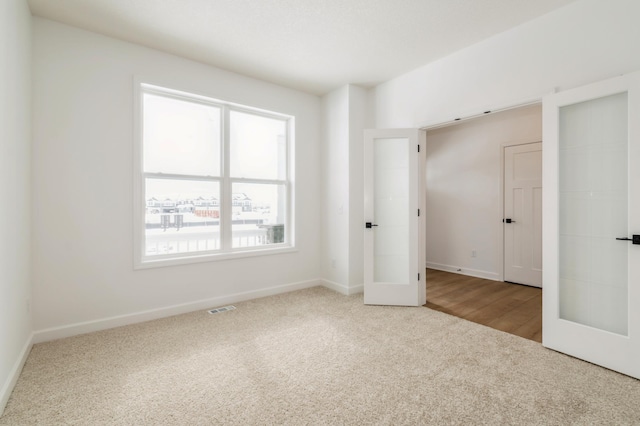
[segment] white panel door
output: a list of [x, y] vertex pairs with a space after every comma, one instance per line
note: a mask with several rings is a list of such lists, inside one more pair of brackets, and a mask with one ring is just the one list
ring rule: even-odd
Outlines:
[[503, 214], [504, 238], [504, 281], [542, 287], [542, 142], [504, 147], [504, 210]]
[[364, 300], [365, 304], [385, 305], [420, 306], [426, 302], [424, 231], [423, 208], [424, 198], [423, 183], [425, 179], [421, 171], [424, 160], [424, 132], [414, 129], [394, 129], [390, 130], [366, 130], [364, 140], [365, 224], [364, 251]]
[[544, 244], [543, 345], [548, 347], [640, 379], [640, 189], [640, 73], [634, 73], [587, 86], [547, 96], [543, 101], [544, 140], [543, 164], [544, 170], [543, 240]]

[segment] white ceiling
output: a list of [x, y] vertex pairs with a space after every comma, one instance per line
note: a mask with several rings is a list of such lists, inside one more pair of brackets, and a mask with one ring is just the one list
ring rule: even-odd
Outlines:
[[575, 0], [28, 0], [32, 14], [212, 65], [235, 72], [312, 93], [321, 94], [348, 83], [373, 86], [570, 3]]

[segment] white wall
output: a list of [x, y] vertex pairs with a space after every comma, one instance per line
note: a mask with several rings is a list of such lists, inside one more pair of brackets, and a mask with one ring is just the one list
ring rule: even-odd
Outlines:
[[[496, 280], [502, 279], [502, 214], [501, 175], [502, 165], [501, 154], [503, 144], [542, 141], [542, 128], [541, 105], [534, 105], [493, 114], [427, 132], [426, 167], [426, 213], [427, 267], [450, 271], [461, 269], [460, 273]], [[476, 250], [477, 257], [471, 257], [471, 250]]]
[[24, 0], [2, 0], [0, 4], [0, 88], [0, 198], [2, 205], [0, 212], [0, 415], [3, 411], [30, 345], [32, 326], [28, 304], [31, 297], [30, 264], [31, 180], [30, 176], [31, 128], [31, 14]]
[[363, 281], [363, 231], [364, 227], [363, 172], [363, 130], [370, 125], [370, 116], [367, 112], [368, 102], [368, 91], [362, 88], [354, 85], [346, 85], [327, 94], [322, 98], [323, 145], [321, 158], [323, 179], [322, 192], [323, 215], [322, 226], [322, 252], [321, 265], [323, 276], [328, 286], [347, 294], [362, 291]]
[[448, 121], [460, 116], [472, 115], [484, 111], [517, 104], [527, 99], [538, 99], [555, 88], [565, 89], [640, 69], [640, 57], [638, 53], [640, 0], [581, 0], [465, 49], [378, 86], [374, 94], [377, 127], [418, 127]]
[[363, 130], [369, 128], [373, 128], [372, 116], [367, 109], [369, 104], [368, 91], [355, 85], [349, 85], [349, 118], [350, 122], [349, 135], [349, 227], [349, 237], [350, 241], [349, 250], [349, 286], [353, 289], [361, 290], [364, 283], [364, 199], [362, 195], [364, 190], [364, 145]]
[[[34, 323], [36, 340], [66, 335], [203, 307], [207, 304], [261, 296], [277, 291], [315, 285], [319, 276], [320, 199], [319, 138], [320, 101], [318, 97], [252, 79], [146, 48], [38, 18], [34, 21], [34, 138], [33, 173], [34, 211]], [[224, 100], [293, 115], [296, 119], [296, 230], [297, 252], [266, 256], [133, 271], [132, 155], [133, 147], [133, 75], [149, 78], [155, 83]], [[169, 311], [152, 311], [175, 305], [183, 305]], [[48, 330], [78, 324], [84, 325], [60, 330]], [[115, 319], [149, 310], [147, 314]]]
[[323, 125], [321, 162], [322, 166], [322, 220], [321, 224], [322, 252], [321, 263], [322, 277], [343, 292], [348, 285], [349, 267], [349, 119], [349, 86], [347, 85], [326, 94], [322, 99], [322, 121]]

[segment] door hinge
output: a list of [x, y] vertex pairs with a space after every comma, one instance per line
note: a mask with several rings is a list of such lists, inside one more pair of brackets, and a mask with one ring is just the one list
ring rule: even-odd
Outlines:
[[418, 273], [418, 281], [420, 281], [420, 273]]
[[418, 145], [417, 148], [417, 152], [420, 152], [420, 145]]
[[418, 209], [418, 216], [420, 216], [420, 209]]

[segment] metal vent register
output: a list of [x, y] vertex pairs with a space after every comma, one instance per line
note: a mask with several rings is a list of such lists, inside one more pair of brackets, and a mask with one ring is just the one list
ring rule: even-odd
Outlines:
[[224, 312], [237, 309], [236, 308], [236, 307], [232, 305], [228, 305], [230, 306], [226, 306], [209, 310], [208, 313], [213, 314], [221, 313]]

